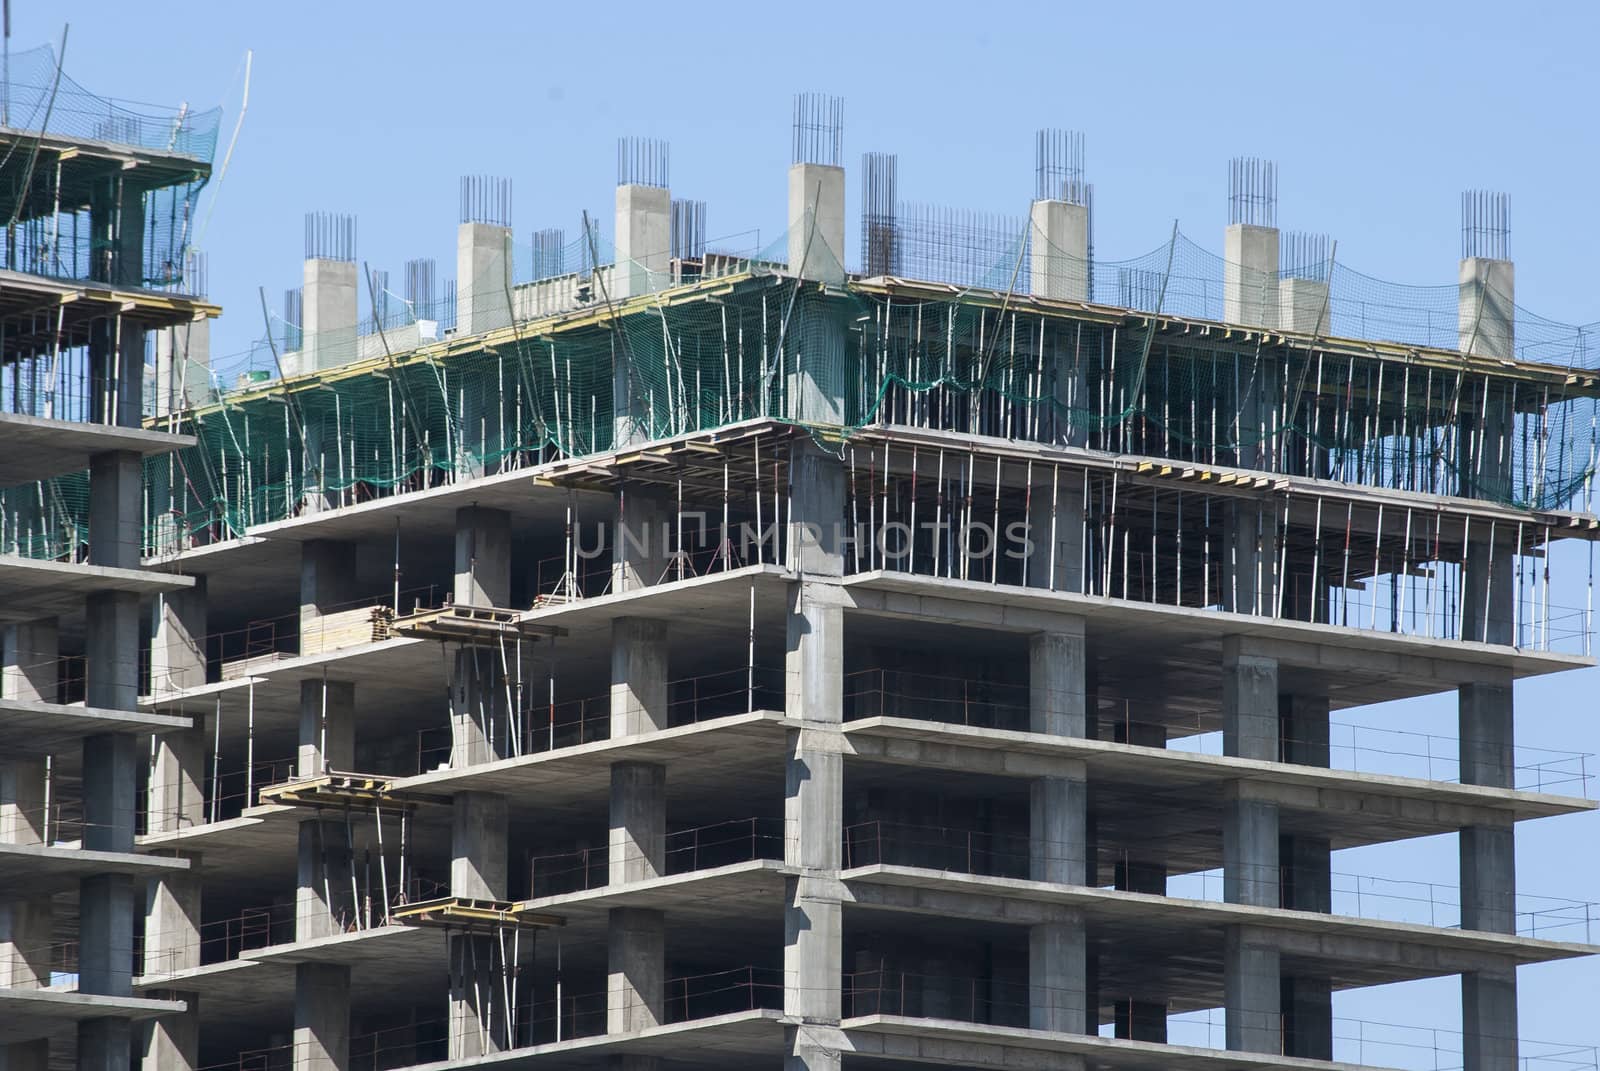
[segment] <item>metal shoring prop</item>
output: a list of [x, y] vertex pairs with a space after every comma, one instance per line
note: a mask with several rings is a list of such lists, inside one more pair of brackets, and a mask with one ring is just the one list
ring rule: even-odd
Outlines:
[[247, 707], [246, 778], [244, 804], [246, 808], [251, 807], [254, 797], [254, 680], [253, 677], [247, 687]]
[[386, 926], [390, 920], [390, 897], [387, 884], [387, 869], [384, 849], [382, 809], [380, 804], [374, 804], [374, 812], [379, 863], [380, 881], [382, 888], [382, 904], [383, 921]]
[[[1032, 474], [1033, 460], [1030, 456], [1027, 460], [1025, 468], [1024, 515], [1025, 531], [1029, 531], [1029, 539], [1031, 544], [1031, 529], [1027, 526], [1031, 523], [1032, 513], [1032, 505], [1031, 501], [1033, 488]], [[1028, 565], [1032, 554], [1024, 554], [1022, 564], [1022, 586], [1027, 588], [1029, 579]]]
[[213, 823], [218, 821], [219, 815], [220, 793], [220, 714], [221, 710], [219, 693], [216, 700], [213, 729], [213, 742], [212, 783], [213, 787], [212, 796], [211, 819]]

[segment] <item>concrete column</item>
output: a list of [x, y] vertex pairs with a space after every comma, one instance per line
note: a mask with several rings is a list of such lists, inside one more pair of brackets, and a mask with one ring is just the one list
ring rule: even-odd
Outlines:
[[1029, 930], [1029, 1029], [1075, 1034], [1098, 1032], [1098, 1022], [1091, 1029], [1088, 1011], [1084, 980], [1087, 969], [1087, 942], [1083, 919], [1075, 914], [1068, 920], [1033, 925]]
[[1027, 586], [1076, 593], [1084, 593], [1083, 546], [1083, 510], [1082, 483], [1079, 474], [1068, 472], [1058, 480], [1036, 479], [1030, 488], [1028, 503], [1028, 538], [1030, 546], [1026, 562]]
[[[1223, 544], [1225, 556], [1221, 572], [1222, 589], [1217, 601], [1230, 612], [1263, 616], [1276, 616], [1278, 608], [1278, 514], [1273, 503], [1240, 498], [1223, 506]], [[1267, 467], [1261, 444], [1244, 442], [1240, 449], [1242, 467], [1258, 469]], [[1252, 434], [1241, 430], [1242, 437]]]
[[354, 768], [354, 707], [355, 687], [352, 682], [313, 678], [300, 682], [298, 777], [318, 777], [331, 770], [350, 771]]
[[497, 224], [464, 222], [459, 225], [457, 247], [457, 336], [464, 337], [508, 326], [512, 319], [509, 298], [513, 285], [511, 277], [511, 229]]
[[675, 519], [674, 508], [662, 495], [639, 486], [624, 485], [618, 494], [614, 540], [611, 589], [615, 592], [638, 590], [674, 578], [668, 567], [671, 562], [671, 540]]
[[[1227, 1047], [1231, 1050], [1278, 1053], [1281, 1046], [1281, 985], [1278, 952], [1269, 935], [1259, 935], [1247, 927], [1235, 926], [1228, 928], [1225, 951], [1225, 999]], [[1276, 804], [1249, 798], [1248, 786], [1240, 785], [1225, 805], [1223, 840], [1225, 901], [1232, 903], [1275, 908], [1281, 906], [1279, 814]], [[1226, 755], [1274, 762], [1280, 759], [1278, 669], [1276, 659], [1242, 654], [1236, 638], [1224, 640], [1223, 696], [1224, 750]]]
[[1034, 634], [1030, 639], [1029, 656], [1030, 731], [1058, 736], [1083, 737], [1086, 729], [1086, 683], [1087, 651], [1082, 619], [1069, 619], [1070, 623], [1058, 631]]
[[206, 714], [195, 714], [192, 728], [167, 732], [156, 736], [146, 795], [146, 824], [149, 833], [165, 833], [193, 827], [206, 822], [204, 790], [207, 754], [210, 742]]
[[637, 908], [617, 908], [609, 911], [607, 1034], [626, 1034], [654, 1027], [664, 1022], [664, 915], [661, 911]]
[[661, 730], [668, 727], [668, 701], [669, 647], [666, 621], [641, 618], [617, 618], [612, 625], [611, 719], [610, 735], [614, 738]]
[[38, 845], [47, 844], [48, 824], [45, 810], [49, 792], [49, 770], [43, 758], [19, 757], [0, 761], [0, 843]]
[[1278, 316], [1277, 325], [1281, 330], [1323, 337], [1328, 336], [1331, 317], [1328, 282], [1321, 280], [1286, 276], [1278, 281]]
[[1272, 762], [1280, 761], [1278, 669], [1276, 659], [1242, 653], [1238, 638], [1230, 637], [1224, 640], [1223, 659], [1223, 695], [1224, 753], [1228, 756]]
[[845, 173], [843, 167], [799, 162], [791, 167], [788, 176], [788, 262], [790, 272], [800, 278], [838, 284], [844, 281], [845, 203]]
[[0, 671], [0, 697], [28, 701], [54, 703], [59, 700], [59, 631], [56, 619], [50, 618], [8, 626], [4, 630], [3, 667]]
[[508, 895], [509, 808], [505, 797], [488, 792], [458, 792], [453, 796], [451, 890], [453, 896], [481, 900], [505, 900]]
[[453, 601], [458, 605], [485, 607], [509, 607], [511, 603], [511, 525], [509, 512], [501, 510], [474, 506], [457, 509], [455, 535]]
[[353, 907], [348, 886], [349, 837], [344, 823], [317, 818], [301, 821], [298, 827], [296, 913], [295, 940], [306, 941], [332, 936], [342, 932], [341, 914]]
[[1279, 306], [1278, 279], [1280, 252], [1279, 232], [1276, 228], [1249, 224], [1230, 224], [1225, 231], [1224, 272], [1224, 321], [1230, 324], [1269, 328], [1276, 327]]
[[31, 989], [47, 987], [51, 981], [53, 933], [53, 906], [49, 896], [33, 900], [16, 899], [0, 906], [0, 987]]
[[194, 588], [157, 595], [152, 605], [152, 634], [150, 672], [152, 693], [157, 695], [200, 686], [206, 683], [207, 673], [206, 643], [207, 623], [206, 577], [196, 577]]
[[358, 597], [357, 564], [357, 549], [354, 543], [329, 540], [307, 540], [301, 544], [300, 590], [300, 629], [303, 648], [306, 638], [314, 633], [323, 615], [338, 610]]
[[[504, 1050], [510, 1043], [505, 1017], [504, 967], [498, 942], [489, 934], [459, 933], [450, 935], [449, 1055], [451, 1059], [472, 1059]], [[507, 869], [509, 838], [509, 809], [505, 797], [482, 792], [461, 792], [453, 797], [451, 895], [468, 899], [502, 901], [508, 898]]]
[[1227, 1050], [1274, 1054], [1282, 1052], [1280, 956], [1272, 934], [1244, 926], [1229, 926], [1225, 939], [1224, 989], [1226, 1013], [1225, 1038]]
[[807, 445], [797, 448], [790, 467], [790, 526], [787, 536], [789, 565], [807, 578], [789, 586], [786, 634], [786, 713], [802, 725], [789, 733], [786, 770], [785, 861], [800, 872], [787, 882], [785, 925], [785, 1011], [806, 1025], [838, 1023], [842, 1007], [842, 887], [838, 879], [843, 837], [843, 723], [844, 599], [837, 582], [843, 571], [841, 532], [844, 510], [845, 473], [838, 461]]
[[671, 198], [669, 188], [632, 184], [621, 184], [616, 187], [615, 246], [617, 270], [610, 279], [610, 297], [615, 301], [653, 292], [670, 284]]
[[[1029, 930], [1030, 1024], [1033, 1028], [1073, 1033], [1095, 1032], [1099, 1017], [1089, 1013], [1088, 957], [1086, 933], [1081, 917], [1065, 921], [1036, 925]], [[1042, 777], [1030, 783], [1030, 879], [1082, 886], [1089, 880], [1087, 785], [1081, 769], [1076, 776]], [[1081, 619], [1069, 630], [1034, 634], [1029, 643], [1030, 730], [1058, 736], [1084, 737], [1087, 725], [1087, 650]]]
[[353, 361], [357, 354], [358, 296], [359, 288], [357, 267], [353, 261], [310, 258], [303, 263], [303, 346], [299, 369], [302, 373], [335, 367]]
[[193, 992], [179, 991], [163, 994], [166, 998], [186, 1001], [186, 1011], [150, 1020], [144, 1031], [141, 1071], [193, 1071], [198, 1065], [199, 1039], [199, 995]]
[[[1464, 827], [1459, 834], [1462, 928], [1510, 934], [1516, 933], [1515, 837], [1510, 819], [1502, 824]], [[1514, 707], [1511, 680], [1500, 678], [1461, 685], [1459, 692], [1460, 775], [1462, 783], [1505, 788], [1514, 787]], [[1465, 1061], [1467, 1071], [1516, 1068], [1518, 1058], [1516, 969], [1511, 964], [1501, 968], [1464, 973], [1461, 978]]]
[[[790, 272], [800, 278], [836, 285], [844, 282], [845, 174], [843, 167], [799, 162], [790, 168], [788, 180], [788, 263]], [[805, 345], [801, 347], [793, 370], [787, 375], [787, 417], [808, 424], [836, 425], [845, 423], [846, 346], [847, 322], [839, 312], [813, 304], [804, 310], [808, 313]]]
[[1045, 777], [1032, 780], [1030, 787], [1030, 880], [1082, 886], [1088, 883], [1086, 838], [1087, 787], [1081, 771], [1077, 777]]
[[1032, 203], [1030, 216], [1032, 232], [1030, 251], [1030, 287], [1033, 297], [1083, 302], [1089, 300], [1089, 212], [1087, 206], [1059, 200], [1039, 200]]
[[92, 320], [89, 333], [89, 414], [91, 422], [126, 427], [138, 427], [142, 419], [143, 372], [145, 351], [144, 331], [132, 318], [121, 318], [110, 317]]
[[611, 767], [609, 862], [609, 883], [614, 884], [649, 880], [666, 875], [665, 844], [666, 820], [665, 767], [658, 764], [619, 761]]
[[[191, 869], [187, 874], [147, 882], [142, 973], [146, 977], [171, 974], [201, 965], [200, 927], [202, 882], [197, 870], [200, 862], [199, 855], [188, 855]], [[199, 1020], [198, 993], [179, 991], [170, 995], [187, 1003], [186, 1011], [152, 1020], [144, 1033], [142, 1071], [192, 1071], [198, 1065]]]
[[296, 965], [295, 1012], [293, 1043], [293, 1071], [345, 1071], [349, 1066], [350, 968], [343, 965], [320, 963], [301, 963]]
[[127, 1071], [132, 1057], [132, 1025], [128, 1020], [109, 1018], [79, 1022], [77, 1036], [77, 1071]]
[[137, 569], [141, 564], [142, 483], [142, 459], [137, 453], [112, 451], [93, 455], [90, 468], [89, 543], [89, 563], [97, 565]]
[[210, 384], [210, 319], [202, 316], [187, 324], [159, 331], [156, 342], [155, 416], [164, 416], [209, 402], [213, 396]]
[[181, 875], [147, 882], [142, 975], [164, 975], [201, 966], [200, 938], [202, 883], [198, 870], [199, 855], [184, 855], [190, 861], [190, 870]]
[[[455, 651], [451, 686], [452, 708], [452, 766], [461, 767], [506, 757], [514, 753], [506, 676], [500, 649], [490, 646], [460, 645]], [[503, 511], [469, 506], [456, 512], [454, 603], [471, 606], [510, 607], [510, 517]]]
[[1515, 359], [1514, 319], [1515, 307], [1515, 281], [1514, 264], [1509, 260], [1480, 257], [1469, 257], [1461, 260], [1459, 267], [1458, 303], [1458, 344], [1461, 351], [1507, 360]]

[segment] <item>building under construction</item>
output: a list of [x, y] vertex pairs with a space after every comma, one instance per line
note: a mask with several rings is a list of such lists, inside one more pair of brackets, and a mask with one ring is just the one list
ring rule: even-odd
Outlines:
[[[1589, 665], [1598, 367], [1587, 337], [1515, 306], [1503, 196], [1465, 195], [1459, 286], [1400, 289], [1348, 271], [1322, 236], [1279, 235], [1274, 168], [1236, 160], [1221, 259], [1179, 236], [1129, 262], [1096, 256], [1081, 138], [1041, 131], [1032, 204], [1017, 220], [901, 201], [893, 154], [864, 156], [858, 270], [847, 270], [842, 104], [804, 95], [796, 100], [786, 228], [766, 247], [718, 248], [700, 202], [672, 199], [664, 144], [620, 142], [614, 228], [513, 234], [508, 180], [463, 179], [454, 284], [413, 261], [401, 292], [359, 261], [353, 217], [309, 215], [303, 280], [252, 355], [212, 360], [196, 279], [154, 271], [132, 214], [205, 180], [210, 148], [12, 129], [1, 175], [16, 202], [4, 302], [4, 831], [7, 1068], [75, 1060], [103, 1071], [384, 1071], [404, 1067], [838, 1069], [1452, 1067], [1594, 1066], [1594, 1049], [1543, 1050], [1517, 1038], [1517, 967], [1595, 952], [1600, 908], [1516, 889], [1515, 823], [1592, 810], [1583, 758], [1514, 748], [1513, 682]], [[1333, 1015], [1338, 990], [1459, 975], [1462, 1031], [1427, 1022], [1351, 1025]], [[1333, 851], [1442, 833], [1459, 836], [1460, 882], [1415, 887], [1336, 870]], [[1459, 738], [1341, 726], [1334, 711], [1449, 691], [1460, 696]], [[86, 258], [70, 271], [28, 259], [81, 217]]]

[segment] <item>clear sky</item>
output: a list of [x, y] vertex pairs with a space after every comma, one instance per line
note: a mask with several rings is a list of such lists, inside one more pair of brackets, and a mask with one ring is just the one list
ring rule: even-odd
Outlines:
[[[708, 200], [711, 237], [758, 229], [768, 241], [784, 227], [791, 94], [807, 89], [845, 96], [845, 163], [854, 169], [863, 150], [897, 151], [902, 198], [1019, 215], [1032, 191], [1033, 131], [1046, 125], [1082, 130], [1095, 191], [1097, 254], [1124, 259], [1164, 244], [1175, 218], [1188, 236], [1220, 253], [1228, 157], [1253, 153], [1279, 163], [1279, 224], [1333, 235], [1341, 262], [1384, 280], [1453, 285], [1460, 248], [1458, 194], [1469, 187], [1508, 191], [1519, 304], [1566, 323], [1600, 320], [1590, 254], [1600, 233], [1600, 137], [1591, 112], [1600, 95], [1600, 6], [1593, 3], [1229, 3], [847, 4], [415, 3], [13, 0], [13, 48], [56, 42], [70, 22], [67, 73], [103, 95], [200, 108], [226, 104], [220, 157], [237, 115], [245, 50], [256, 54], [249, 110], [227, 175], [202, 198], [212, 295], [224, 308], [212, 352], [236, 353], [262, 334], [258, 285], [274, 308], [300, 277], [303, 212], [314, 209], [357, 213], [360, 258], [398, 278], [405, 258], [437, 256], [441, 279], [453, 275], [458, 176], [470, 172], [513, 177], [517, 239], [550, 225], [576, 236], [581, 208], [609, 217], [619, 134], [670, 139], [674, 194]], [[1524, 892], [1600, 901], [1600, 814], [1525, 824], [1517, 832]], [[1521, 1032], [1528, 1038], [1599, 1045], [1600, 959], [1522, 969]], [[1518, 744], [1600, 753], [1600, 670], [1519, 686]], [[1338, 997], [1336, 1015], [1445, 1028], [1459, 1026], [1456, 981], [1451, 980]], [[1454, 837], [1335, 856], [1337, 871], [1456, 883]], [[1442, 700], [1368, 711], [1365, 722], [1455, 735], [1453, 704]], [[850, 175], [850, 220], [855, 220], [858, 175]], [[1583, 604], [1580, 587], [1557, 601]]]

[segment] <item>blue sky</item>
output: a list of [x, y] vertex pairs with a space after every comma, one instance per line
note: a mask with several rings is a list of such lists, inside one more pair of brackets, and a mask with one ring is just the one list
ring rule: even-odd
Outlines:
[[[517, 238], [551, 225], [576, 235], [581, 208], [609, 217], [618, 134], [670, 139], [674, 194], [707, 200], [712, 237], [759, 228], [767, 241], [783, 228], [791, 93], [813, 89], [846, 97], [845, 160], [853, 168], [864, 150], [898, 151], [903, 198], [1020, 215], [1032, 190], [1032, 132], [1045, 125], [1082, 130], [1096, 199], [1096, 252], [1126, 259], [1164, 243], [1175, 218], [1188, 236], [1220, 252], [1229, 156], [1254, 153], [1278, 161], [1282, 226], [1331, 233], [1343, 263], [1382, 279], [1441, 286], [1455, 283], [1461, 189], [1507, 190], [1519, 303], [1567, 323], [1600, 320], [1589, 259], [1600, 231], [1600, 199], [1593, 194], [1600, 139], [1590, 114], [1600, 88], [1592, 47], [1600, 30], [1600, 4], [1254, 3], [805, 5], [739, 4], [346, 3], [287, 0], [272, 4], [13, 0], [13, 48], [56, 42], [70, 22], [67, 71], [88, 88], [107, 95], [201, 108], [225, 103], [224, 144], [237, 113], [245, 50], [256, 52], [249, 112], [227, 176], [208, 190], [211, 294], [226, 310], [215, 331], [214, 354], [236, 353], [262, 334], [258, 285], [276, 310], [284, 288], [299, 284], [303, 212], [314, 209], [357, 213], [360, 257], [398, 279], [405, 258], [437, 256], [441, 278], [452, 276], [458, 176], [471, 172], [513, 177]], [[1522, 826], [1518, 843], [1524, 892], [1600, 900], [1600, 814]], [[1525, 1037], [1597, 1045], [1592, 993], [1600, 990], [1600, 960], [1523, 969], [1521, 1024]], [[1519, 744], [1600, 753], [1593, 670], [1519, 687]], [[1449, 1028], [1459, 1023], [1455, 981], [1339, 997], [1337, 1015]], [[1335, 869], [1455, 883], [1454, 838], [1336, 856]], [[1367, 712], [1364, 721], [1454, 735], [1454, 705], [1442, 699]], [[851, 220], [859, 177], [850, 175]]]

